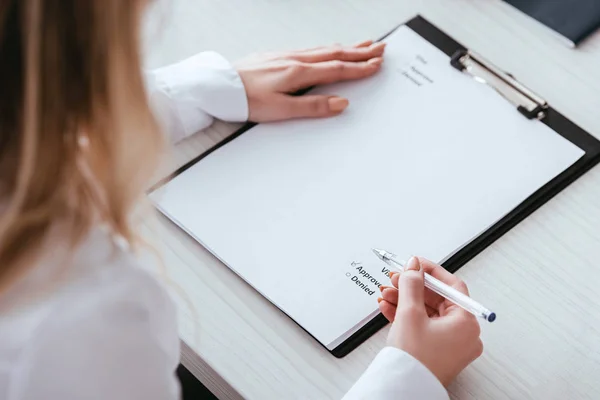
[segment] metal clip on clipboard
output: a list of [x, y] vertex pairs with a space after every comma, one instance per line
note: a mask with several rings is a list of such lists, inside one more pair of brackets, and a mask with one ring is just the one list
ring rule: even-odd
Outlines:
[[536, 118], [540, 120], [545, 119], [548, 106], [546, 101], [521, 84], [511, 75], [500, 70], [479, 56], [467, 50], [458, 50], [451, 58], [450, 62], [452, 66], [460, 71], [469, 73], [475, 80], [489, 85], [510, 102], [516, 106], [518, 111], [528, 119], [532, 119]]

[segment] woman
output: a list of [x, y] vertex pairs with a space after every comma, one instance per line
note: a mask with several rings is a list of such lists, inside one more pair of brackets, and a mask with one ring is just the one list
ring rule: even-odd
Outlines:
[[[287, 94], [308, 86], [343, 80], [364, 78], [376, 73], [382, 61], [383, 46], [367, 42], [348, 48], [330, 47], [257, 57], [232, 66], [216, 53], [203, 53], [175, 65], [153, 71], [144, 78], [140, 72], [139, 26], [147, 0], [6, 0], [0, 3], [0, 268], [0, 398], [12, 400], [39, 399], [177, 399], [179, 389], [174, 373], [180, 353], [173, 306], [162, 287], [140, 267], [134, 253], [141, 246], [137, 226], [147, 211], [143, 206], [144, 195], [164, 151], [163, 128], [176, 141], [209, 125], [213, 117], [234, 121], [251, 120], [261, 122], [300, 117], [325, 117], [338, 114], [349, 104], [344, 98], [310, 95], [296, 98]], [[467, 293], [466, 286], [460, 280], [426, 260], [413, 258], [403, 276], [393, 275], [391, 286], [383, 290], [379, 308], [393, 323], [388, 343], [346, 398], [447, 398], [444, 387], [482, 351], [477, 322], [468, 314], [423, 289], [423, 270]]]

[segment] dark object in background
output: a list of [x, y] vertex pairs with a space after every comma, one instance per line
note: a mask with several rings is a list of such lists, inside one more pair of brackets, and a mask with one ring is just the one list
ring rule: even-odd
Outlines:
[[188, 371], [184, 366], [180, 364], [177, 370], [177, 375], [181, 383], [182, 395], [181, 400], [217, 400], [217, 398], [205, 387], [195, 378], [193, 374]]
[[559, 34], [564, 41], [571, 47], [575, 47], [584, 39], [596, 30], [600, 25], [600, 0], [503, 0], [550, 28], [555, 32]]

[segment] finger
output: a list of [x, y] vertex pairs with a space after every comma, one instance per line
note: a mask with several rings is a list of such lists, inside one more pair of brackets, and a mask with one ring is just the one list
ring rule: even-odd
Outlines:
[[353, 47], [359, 48], [362, 47], [367, 47], [373, 44], [373, 41], [371, 40], [367, 40], [355, 44]]
[[[442, 267], [424, 258], [419, 258], [421, 265], [426, 273], [439, 280], [467, 295], [469, 295], [468, 289], [465, 283], [459, 278]], [[445, 300], [443, 297], [430, 290], [425, 290], [425, 304], [433, 308], [438, 309]]]
[[398, 286], [398, 302], [397, 313], [409, 309], [415, 310], [417, 312], [422, 312], [423, 316], [427, 315], [424, 302], [424, 293], [425, 289], [424, 284], [424, 273], [418, 258], [412, 257], [407, 264], [405, 270], [400, 275]]
[[[296, 56], [301, 55], [299, 56], [303, 55], [320, 51], [324, 51], [327, 49], [336, 48], [340, 48], [343, 46], [342, 45], [338, 43], [331, 44], [333, 45], [320, 46], [304, 49], [294, 51], [289, 54], [284, 54], [284, 57], [292, 58], [293, 59], [297, 59]], [[354, 46], [355, 47], [359, 47], [360, 44], [362, 44], [365, 42], [361, 42]]]
[[397, 305], [398, 301], [398, 289], [393, 287], [388, 287], [382, 286], [383, 290], [381, 290], [381, 297], [386, 301], [394, 305]]
[[378, 43], [366, 45], [349, 47], [335, 46], [331, 46], [318, 49], [314, 49], [310, 51], [296, 53], [290, 56], [291, 58], [301, 62], [312, 63], [316, 63], [336, 60], [352, 62], [366, 61], [383, 55], [386, 44], [382, 42], [378, 42]]
[[388, 321], [393, 322], [395, 318], [396, 308], [396, 306], [384, 300], [380, 300], [382, 301], [379, 301], [379, 309], [380, 311]]
[[484, 350], [484, 346], [482, 340], [480, 339], [478, 339], [473, 348], [472, 359], [472, 361], [476, 360], [478, 358], [482, 355]]
[[[439, 317], [440, 314], [438, 309], [441, 302], [445, 299], [430, 290], [426, 288], [424, 293], [425, 299], [425, 308], [429, 317]], [[392, 276], [391, 281], [393, 286], [391, 288], [398, 288], [398, 281], [401, 275], [397, 272], [392, 272], [390, 275]], [[389, 301], [393, 304], [397, 304], [398, 294], [395, 294], [396, 301]], [[391, 287], [388, 286], [383, 287], [387, 289]]]
[[395, 271], [390, 273], [390, 279], [393, 286], [397, 288], [400, 274], [400, 273]]
[[432, 318], [439, 317], [439, 315], [438, 310], [427, 305], [425, 305], [426, 310], [428, 317]]
[[349, 103], [347, 99], [334, 96], [316, 95], [307, 95], [303, 96], [286, 96], [280, 101], [284, 111], [281, 117], [285, 119], [296, 118], [313, 118], [334, 116], [340, 114], [347, 107]]
[[[391, 286], [393, 287], [387, 286], [381, 286], [380, 289], [382, 296], [383, 300], [393, 305], [397, 305], [398, 299], [398, 289], [397, 289], [399, 274], [396, 273], [392, 280], [393, 284], [397, 287]], [[437, 309], [427, 305], [427, 302], [425, 300], [425, 306], [427, 313], [428, 317], [438, 317], [439, 313]]]
[[448, 300], [444, 300], [437, 308], [438, 314], [442, 317], [451, 317], [457, 320], [463, 319], [464, 320], [471, 320], [475, 321], [475, 324], [479, 327], [476, 317], [472, 314], [456, 304]]
[[[320, 46], [299, 50], [298, 50], [293, 53], [294, 55], [298, 54], [309, 53], [311, 52], [324, 50], [328, 48], [337, 47], [341, 47], [341, 45], [339, 44], [332, 44], [334, 45], [324, 46]], [[373, 44], [373, 40], [366, 40], [357, 43], [352, 46], [356, 48], [365, 47], [371, 46]]]
[[[457, 277], [440, 266], [424, 258], [419, 258], [424, 271], [436, 278], [446, 283], [460, 291], [468, 295], [469, 293], [465, 283]], [[427, 306], [435, 310], [439, 315], [439, 308], [441, 304], [445, 302], [445, 298], [428, 289], [424, 292], [424, 301]], [[395, 271], [390, 273], [391, 282], [394, 287], [398, 287], [398, 282], [400, 273]]]
[[354, 80], [362, 79], [370, 76], [374, 74], [380, 69], [382, 62], [382, 58], [374, 58], [364, 62], [356, 62], [330, 61], [312, 64], [304, 64], [305, 68], [301, 73], [297, 75], [295, 87], [301, 88], [333, 83], [341, 81]]
[[424, 271], [432, 276], [437, 279], [449, 285], [454, 287], [464, 282], [459, 278], [455, 275], [451, 273], [441, 266], [436, 264], [431, 261], [421, 257], [418, 258]]

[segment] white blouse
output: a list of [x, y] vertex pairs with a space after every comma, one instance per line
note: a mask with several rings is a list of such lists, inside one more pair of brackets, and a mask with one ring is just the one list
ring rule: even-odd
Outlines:
[[[54, 242], [47, 252], [48, 256], [21, 281], [0, 297], [0, 399], [13, 400], [61, 399], [162, 400], [179, 398], [180, 390], [175, 371], [179, 361], [179, 342], [174, 307], [164, 288], [139, 265], [139, 261], [99, 227], [87, 236], [74, 254], [69, 255]], [[149, 72], [147, 76], [149, 94], [154, 111], [175, 142], [210, 125], [214, 117], [229, 121], [245, 121], [248, 116], [247, 97], [239, 75], [224, 58], [214, 52], [199, 54], [176, 64]], [[343, 399], [448, 399], [447, 392], [431, 372], [412, 356], [396, 348], [386, 347], [380, 352], [366, 371]]]

